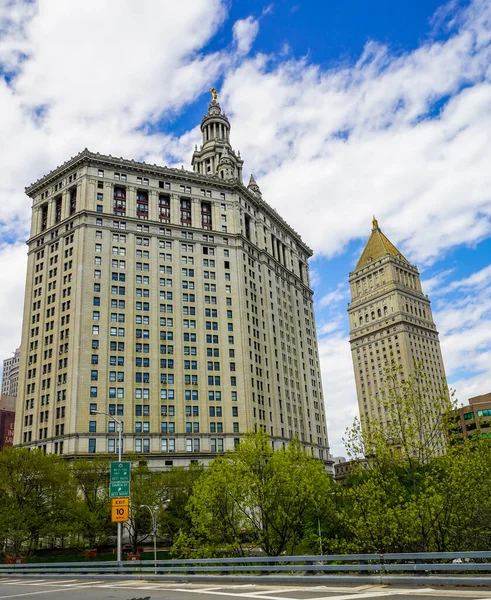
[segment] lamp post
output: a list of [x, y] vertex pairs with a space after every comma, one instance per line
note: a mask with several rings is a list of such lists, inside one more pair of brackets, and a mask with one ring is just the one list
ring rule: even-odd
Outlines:
[[156, 544], [157, 526], [156, 517], [154, 513], [154, 512], [150, 506], [143, 504], [139, 506], [142, 507], [140, 508], [146, 507], [150, 512], [152, 519], [153, 534], [154, 542], [154, 557], [155, 569], [155, 573], [157, 573], [157, 553]]
[[[114, 416], [107, 412], [98, 410], [92, 410], [90, 414], [95, 415], [99, 414], [108, 416], [109, 418], [117, 424], [118, 432], [118, 461], [121, 462], [122, 460], [122, 421], [118, 420]], [[122, 539], [122, 523], [118, 521], [117, 526], [117, 561], [121, 563], [122, 557], [121, 545]]]

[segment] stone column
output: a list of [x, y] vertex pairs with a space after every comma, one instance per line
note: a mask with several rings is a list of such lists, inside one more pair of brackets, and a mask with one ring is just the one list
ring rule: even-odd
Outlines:
[[191, 223], [192, 227], [201, 228], [201, 201], [194, 198], [190, 198], [191, 202]]
[[136, 192], [137, 188], [134, 186], [126, 186], [126, 216], [134, 218], [136, 217]]
[[159, 203], [159, 192], [156, 190], [148, 190], [148, 219], [154, 221], [159, 221], [158, 207]]

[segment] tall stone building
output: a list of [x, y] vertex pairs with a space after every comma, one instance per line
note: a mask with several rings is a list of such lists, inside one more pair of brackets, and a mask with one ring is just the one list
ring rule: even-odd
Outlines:
[[187, 464], [196, 458], [205, 462], [223, 451], [233, 449], [244, 432], [263, 426], [276, 448], [298, 435], [304, 447], [328, 463], [328, 442], [308, 262], [312, 252], [293, 229], [263, 199], [253, 176], [247, 187], [242, 184], [242, 160], [230, 145], [230, 123], [214, 97], [201, 124], [203, 140], [192, 156], [193, 171], [163, 167], [93, 153], [85, 150], [26, 189], [33, 201], [27, 279], [15, 444], [70, 456], [117, 452], [117, 425], [109, 416], [90, 414], [102, 410], [124, 423], [124, 451], [144, 454], [157, 467]]
[[20, 348], [16, 348], [13, 356], [3, 361], [3, 369], [1, 393], [10, 396], [17, 396], [20, 356]]
[[435, 397], [439, 395], [445, 374], [438, 333], [432, 315], [429, 298], [423, 293], [417, 267], [411, 264], [407, 260], [382, 232], [375, 217], [371, 235], [354, 270], [349, 276], [351, 300], [348, 310], [350, 323], [350, 341], [360, 415], [362, 423], [367, 420], [377, 420], [384, 426], [388, 417], [385, 413], [383, 403], [385, 368], [393, 358], [397, 365], [401, 365], [405, 376], [414, 372], [415, 363], [421, 363]]

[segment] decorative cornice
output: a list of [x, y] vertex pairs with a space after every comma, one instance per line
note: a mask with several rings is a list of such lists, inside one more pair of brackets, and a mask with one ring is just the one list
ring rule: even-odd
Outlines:
[[97, 165], [102, 166], [106, 165], [129, 171], [145, 174], [156, 174], [171, 180], [193, 182], [201, 186], [212, 185], [218, 188], [231, 191], [236, 190], [248, 198], [251, 204], [265, 212], [271, 219], [275, 220], [287, 231], [307, 255], [312, 256], [313, 252], [301, 238], [299, 234], [264, 200], [257, 197], [238, 180], [224, 180], [216, 176], [201, 174], [183, 169], [148, 164], [130, 159], [119, 158], [92, 152], [85, 148], [84, 150], [36, 181], [25, 189], [25, 193], [32, 198], [44, 187], [72, 169], [82, 165]]

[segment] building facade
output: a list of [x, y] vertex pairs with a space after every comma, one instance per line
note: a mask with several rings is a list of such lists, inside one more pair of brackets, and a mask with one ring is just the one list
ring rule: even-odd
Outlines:
[[110, 417], [90, 413], [104, 411], [123, 423], [124, 451], [145, 455], [157, 467], [188, 464], [192, 460], [206, 461], [235, 446], [243, 433], [263, 426], [277, 448], [297, 435], [305, 448], [328, 463], [328, 441], [308, 263], [312, 252], [289, 225], [264, 201], [253, 176], [246, 188], [242, 182], [242, 161], [230, 145], [230, 123], [214, 98], [201, 124], [203, 144], [192, 156], [193, 171], [162, 167], [93, 153], [85, 150], [26, 189], [33, 202], [21, 357], [19, 398], [14, 444], [70, 456], [116, 453], [117, 449], [117, 425]]
[[491, 438], [491, 393], [488, 393], [474, 397], [469, 398], [467, 406], [460, 407], [452, 411], [450, 417], [449, 421], [451, 428], [449, 434], [451, 444], [460, 439], [478, 437]]
[[13, 356], [3, 361], [3, 369], [1, 393], [10, 396], [17, 396], [19, 372], [20, 356], [20, 348], [16, 348]]
[[431, 392], [437, 397], [441, 392], [441, 387], [445, 382], [445, 374], [438, 333], [433, 318], [429, 298], [422, 291], [418, 269], [407, 260], [382, 232], [374, 217], [371, 235], [354, 270], [349, 276], [351, 299], [348, 309], [350, 325], [350, 341], [361, 422], [377, 421], [383, 426], [388, 424], [389, 417], [383, 406], [385, 368], [393, 361], [400, 366], [405, 377], [414, 373], [415, 363], [421, 365]]
[[16, 398], [15, 396], [6, 395], [2, 393], [0, 396], [0, 450], [6, 447], [10, 447], [13, 445], [14, 429], [15, 418]]

